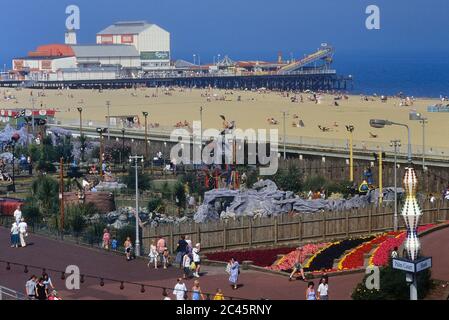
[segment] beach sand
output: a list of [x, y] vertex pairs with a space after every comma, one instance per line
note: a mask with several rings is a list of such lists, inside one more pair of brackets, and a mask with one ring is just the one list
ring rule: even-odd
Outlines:
[[[99, 90], [45, 90], [45, 97], [38, 97], [38, 90], [33, 90], [36, 109], [57, 108], [57, 120], [63, 123], [79, 123], [78, 105], [83, 107], [83, 121], [104, 122], [107, 114], [106, 101], [110, 100], [110, 116], [139, 115], [143, 124], [142, 110], [149, 112], [149, 123], [159, 123], [161, 127], [172, 128], [177, 122], [186, 120], [191, 124], [193, 120], [200, 121], [199, 107], [203, 105], [203, 128], [222, 128], [222, 121], [218, 115], [225, 115], [228, 120], [235, 120], [238, 128], [269, 129], [279, 129], [279, 136], [283, 135], [283, 120], [282, 111], [287, 111], [286, 126], [288, 141], [302, 140], [325, 145], [347, 141], [348, 135], [345, 126], [351, 124], [355, 126], [354, 137], [355, 144], [371, 147], [377, 146], [390, 150], [389, 143], [391, 139], [401, 139], [404, 151], [408, 136], [404, 127], [392, 126], [380, 130], [369, 127], [369, 119], [378, 118], [409, 124], [412, 132], [412, 144], [416, 146], [414, 152], [422, 145], [422, 128], [419, 121], [409, 121], [409, 111], [414, 110], [422, 113], [429, 121], [426, 127], [426, 153], [446, 151], [445, 155], [449, 154], [449, 113], [428, 113], [426, 107], [441, 102], [437, 99], [417, 99], [412, 106], [399, 106], [400, 98], [389, 98], [385, 104], [379, 98], [373, 97], [374, 101], [363, 101], [360, 96], [351, 95], [348, 99], [338, 100], [339, 106], [334, 106], [334, 95], [323, 95], [319, 104], [307, 99], [310, 94], [302, 94], [304, 102], [291, 102], [292, 93], [289, 98], [277, 92], [262, 93], [247, 91], [230, 91], [215, 89], [209, 90], [176, 88], [167, 95], [163, 89], [150, 88], [138, 89], [103, 90], [100, 94]], [[30, 90], [1, 89], [2, 94], [7, 91], [16, 96], [17, 101], [0, 99], [0, 109], [21, 108], [31, 108]], [[303, 120], [304, 127], [293, 127], [292, 122]], [[266, 119], [273, 118], [278, 121], [278, 125], [270, 125]], [[330, 128], [329, 132], [322, 132], [317, 126]], [[226, 101], [217, 101], [214, 96], [225, 97]], [[210, 101], [204, 95], [208, 92], [212, 96]], [[240, 95], [241, 101], [236, 100]], [[298, 118], [292, 118], [296, 114]]]

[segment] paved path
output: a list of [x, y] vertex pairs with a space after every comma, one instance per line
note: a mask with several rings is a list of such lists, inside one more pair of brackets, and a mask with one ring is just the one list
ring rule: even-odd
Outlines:
[[[30, 235], [28, 241], [32, 244], [25, 248], [14, 249], [9, 247], [9, 231], [0, 227], [0, 259], [15, 262], [45, 267], [49, 269], [64, 270], [67, 265], [77, 265], [83, 273], [102, 277], [168, 287], [172, 288], [181, 274], [180, 270], [172, 267], [166, 270], [160, 269], [156, 270], [147, 268], [145, 261], [141, 260], [126, 262], [123, 256], [58, 241], [35, 235]], [[239, 282], [244, 285], [236, 291], [230, 289], [224, 269], [220, 267], [204, 266], [205, 276], [200, 279], [203, 292], [213, 293], [218, 286], [223, 289], [225, 295], [251, 299], [304, 299], [306, 284], [300, 281], [288, 282], [286, 277], [254, 271], [242, 271]], [[61, 295], [66, 299], [161, 299], [162, 290], [147, 288], [144, 294], [140, 293], [140, 287], [133, 285], [125, 285], [124, 290], [119, 289], [120, 284], [106, 281], [104, 287], [100, 286], [98, 280], [87, 279], [79, 291], [70, 291], [66, 290], [60, 274], [50, 273], [51, 278]], [[433, 277], [442, 280], [449, 280], [449, 228], [445, 228], [425, 236], [422, 240], [424, 254], [433, 256]], [[0, 284], [13, 289], [23, 291], [26, 280], [32, 274], [40, 275], [43, 270], [29, 268], [29, 273], [25, 274], [22, 267], [11, 266], [11, 270], [7, 271], [3, 262], [0, 266]], [[335, 300], [350, 299], [351, 292], [358, 282], [363, 278], [363, 274], [358, 273], [330, 278], [330, 297]], [[186, 283], [189, 289], [192, 285], [192, 279]]]
[[[137, 260], [130, 262], [126, 262], [123, 256], [58, 241], [35, 235], [29, 235], [28, 242], [33, 243], [25, 248], [14, 249], [9, 247], [9, 231], [0, 227], [0, 259], [15, 262], [45, 267], [49, 269], [64, 270], [67, 265], [77, 265], [83, 273], [102, 277], [168, 287], [172, 288], [181, 274], [180, 270], [172, 267], [166, 270], [160, 269], [156, 270], [147, 268], [145, 261]], [[301, 281], [288, 282], [286, 277], [254, 271], [243, 270], [239, 282], [244, 285], [235, 291], [230, 289], [223, 267], [205, 266], [203, 271], [207, 274], [200, 279], [203, 292], [214, 293], [217, 287], [222, 288], [225, 295], [251, 299], [304, 299], [306, 285]], [[162, 290], [147, 288], [144, 294], [140, 293], [140, 287], [132, 285], [125, 285], [124, 291], [119, 289], [120, 283], [110, 283], [106, 281], [104, 287], [99, 286], [99, 282], [87, 278], [79, 291], [70, 291], [64, 290], [64, 282], [60, 279], [61, 274], [49, 273], [56, 288], [65, 299], [162, 299]], [[29, 268], [29, 273], [25, 274], [22, 267], [12, 266], [10, 271], [6, 270], [5, 264], [1, 263], [0, 268], [0, 284], [13, 289], [23, 291], [26, 280], [32, 274], [40, 275], [42, 270]], [[351, 274], [330, 279], [330, 292], [332, 299], [349, 299], [353, 288], [362, 278], [363, 274]], [[191, 280], [187, 282], [189, 290], [193, 284]]]
[[432, 278], [439, 280], [449, 281], [449, 226], [440, 230], [431, 233], [425, 236], [421, 239], [422, 251], [423, 256], [431, 256], [433, 265], [432, 270]]

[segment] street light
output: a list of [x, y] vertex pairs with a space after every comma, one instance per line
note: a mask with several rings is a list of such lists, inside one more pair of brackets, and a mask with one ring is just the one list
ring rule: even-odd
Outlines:
[[100, 167], [100, 177], [103, 178], [103, 160], [104, 162], [103, 155], [103, 135], [105, 132], [109, 132], [107, 128], [98, 128], [96, 130], [98, 134], [99, 132], [100, 138], [100, 152], [99, 150], [100, 155], [99, 159]]
[[147, 121], [149, 113], [147, 112], [142, 112], [143, 115], [145, 119], [145, 155], [146, 159], [149, 159], [149, 153], [148, 136], [148, 126]]
[[203, 164], [202, 160], [202, 156], [203, 140], [203, 107], [202, 105], [200, 108], [200, 151], [201, 165]]
[[125, 128], [123, 128], [121, 129], [122, 135], [122, 160], [123, 170], [121, 171], [125, 172], [125, 130], [126, 132]]
[[408, 137], [408, 148], [407, 157], [408, 163], [412, 163], [411, 139], [411, 135], [409, 126], [405, 124], [393, 122], [388, 120], [375, 119], [371, 119], [370, 122], [370, 126], [374, 128], [383, 128], [386, 126], [396, 125], [405, 127], [407, 129]]
[[106, 100], [107, 112], [107, 122], [108, 136], [108, 140], [110, 140], [110, 104], [111, 104], [109, 100], [107, 102]]
[[83, 109], [82, 107], [78, 107], [77, 109], [79, 113], [80, 125], [80, 137], [81, 137], [83, 133], [82, 130], [82, 113]]
[[353, 182], [354, 180], [354, 175], [353, 156], [353, 132], [355, 129], [356, 128], [352, 125], [346, 125], [346, 128], [349, 133], [349, 141], [350, 161], [349, 166], [350, 164], [350, 181]]
[[409, 120], [414, 121], [419, 121], [422, 125], [422, 161], [423, 173], [426, 169], [425, 164], [425, 127], [426, 123], [428, 123], [427, 118], [423, 117], [423, 115], [422, 114], [415, 111], [411, 111], [409, 115]]
[[288, 115], [288, 113], [289, 112], [285, 111], [280, 112], [283, 114], [283, 159], [286, 160], [286, 115]]
[[398, 217], [397, 196], [397, 160], [398, 148], [401, 147], [401, 141], [399, 140], [393, 140], [390, 142], [390, 146], [395, 148], [394, 149], [394, 224], [393, 222], [394, 227], [394, 231], [397, 232], [398, 228]]
[[135, 252], [136, 256], [140, 256], [141, 251], [140, 249], [140, 245], [139, 224], [139, 199], [138, 178], [138, 161], [140, 160], [143, 165], [144, 160], [144, 156], [131, 156], [129, 160], [131, 164], [134, 160], [135, 163], [135, 181], [136, 201], [136, 209], [135, 207], [136, 213], [135, 217], [136, 219], [136, 245]]

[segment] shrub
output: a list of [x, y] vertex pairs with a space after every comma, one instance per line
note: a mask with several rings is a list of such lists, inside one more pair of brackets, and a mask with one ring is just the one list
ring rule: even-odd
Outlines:
[[[374, 289], [368, 290], [365, 285], [366, 278], [370, 275], [366, 275], [362, 282], [357, 285], [352, 294], [352, 298], [355, 300], [409, 300], [410, 294], [409, 285], [405, 281], [406, 274], [404, 271], [393, 269], [390, 262], [387, 266], [380, 269], [380, 289], [378, 290]], [[418, 289], [418, 298], [423, 299], [427, 294], [431, 288], [431, 273], [429, 268], [427, 270], [420, 272], [417, 279]]]
[[302, 175], [300, 169], [295, 165], [291, 164], [285, 169], [279, 169], [277, 173], [273, 176], [273, 180], [280, 189], [286, 191], [291, 191], [298, 194], [302, 189]]
[[163, 202], [161, 198], [157, 197], [151, 199], [148, 204], [148, 210], [150, 213], [156, 211], [157, 211], [158, 208], [162, 206]]

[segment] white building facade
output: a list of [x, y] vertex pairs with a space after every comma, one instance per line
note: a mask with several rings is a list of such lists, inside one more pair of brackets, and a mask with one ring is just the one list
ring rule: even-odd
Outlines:
[[144, 21], [133, 21], [129, 22], [118, 22], [108, 27], [97, 34], [96, 39], [97, 44], [102, 45], [126, 45], [133, 46], [139, 54], [141, 62], [141, 67], [144, 71], [153, 70], [162, 70], [170, 68], [171, 49], [170, 48], [170, 33], [155, 24], [150, 24]]

